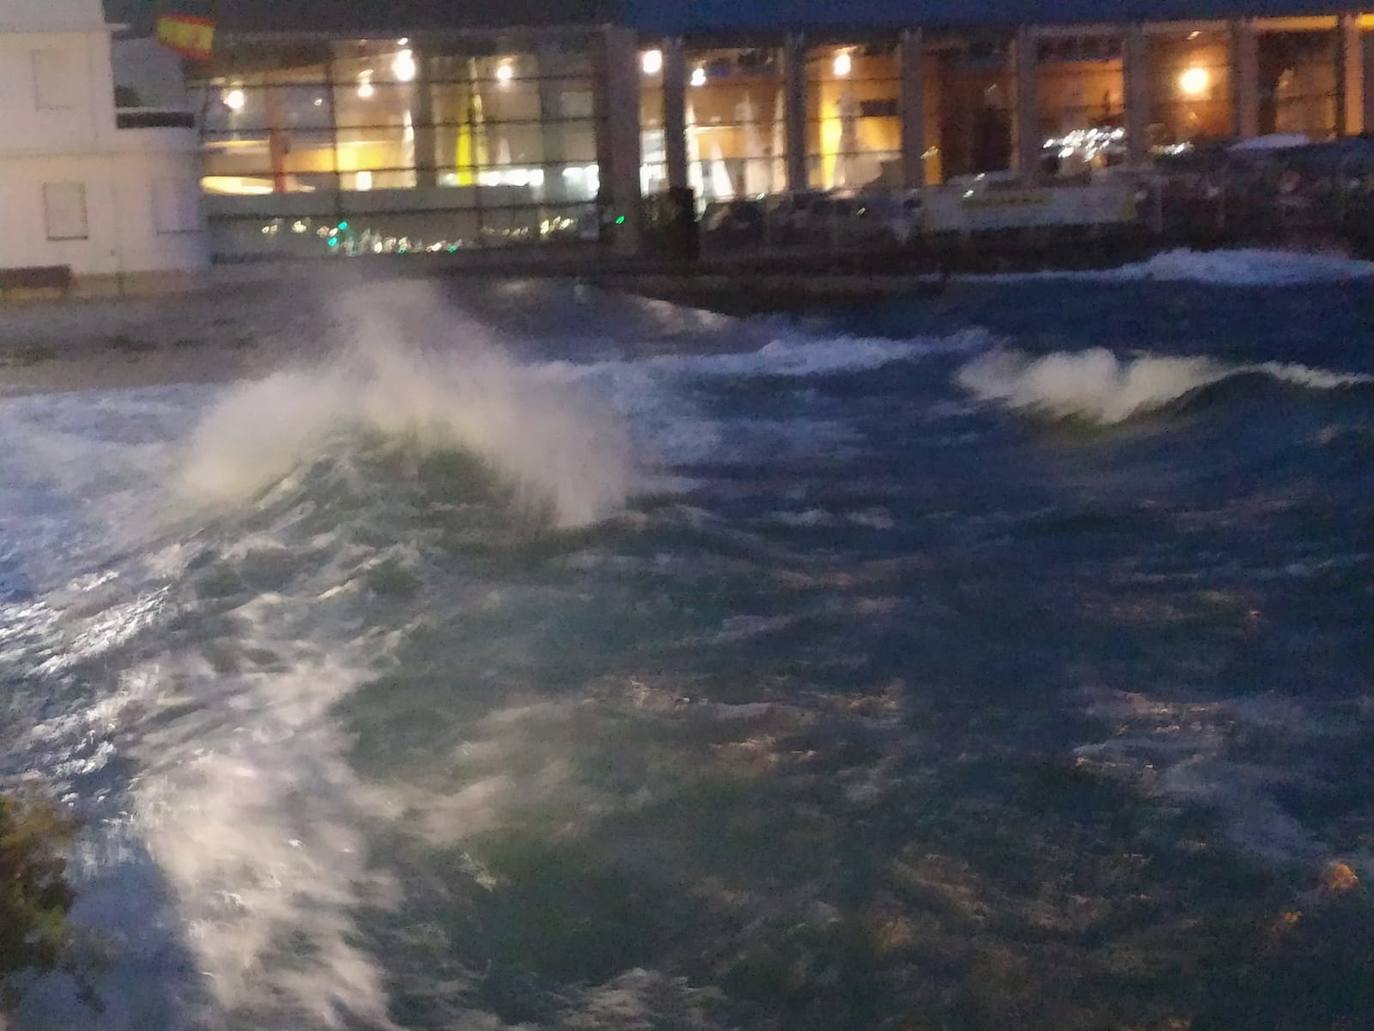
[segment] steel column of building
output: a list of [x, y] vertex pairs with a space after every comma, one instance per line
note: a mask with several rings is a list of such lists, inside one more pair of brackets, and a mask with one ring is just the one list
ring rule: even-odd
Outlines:
[[1018, 31], [1014, 45], [1015, 89], [1014, 150], [1016, 171], [1024, 178], [1033, 177], [1039, 167], [1043, 143], [1039, 131], [1037, 86], [1038, 72], [1038, 46], [1031, 29], [1024, 27]]
[[430, 188], [438, 186], [438, 169], [430, 55], [423, 49], [416, 47], [411, 50], [416, 67], [413, 91], [414, 108], [412, 113], [414, 162], [417, 188]]
[[641, 224], [639, 90], [640, 66], [635, 32], [622, 27], [608, 26], [602, 32], [599, 73], [596, 85], [599, 120], [599, 155], [602, 160], [600, 176], [600, 200], [605, 209], [602, 213], [614, 219], [613, 237], [615, 251], [620, 254], [633, 254], [639, 251]]
[[787, 36], [783, 54], [784, 76], [786, 165], [788, 190], [804, 190], [808, 188], [808, 176], [806, 146], [807, 91], [806, 86], [806, 44], [803, 35], [794, 34]]
[[1259, 136], [1260, 80], [1258, 34], [1253, 21], [1247, 19], [1231, 22], [1231, 41], [1233, 76], [1235, 132], [1243, 140]]
[[1126, 30], [1124, 51], [1125, 97], [1125, 122], [1128, 164], [1132, 167], [1141, 167], [1149, 161], [1148, 129], [1151, 121], [1152, 92], [1151, 88], [1149, 40], [1141, 24], [1133, 24]]
[[[567, 58], [558, 46], [545, 41], [536, 48], [539, 73], [537, 87], [539, 108], [542, 156], [545, 162], [566, 160], [564, 130], [563, 81], [560, 77], [567, 72]], [[552, 201], [563, 202], [566, 198], [566, 182], [559, 169], [545, 168], [545, 192]]]
[[1339, 84], [1340, 107], [1337, 130], [1338, 135], [1359, 135], [1365, 128], [1365, 56], [1358, 14], [1345, 14], [1340, 17]]
[[1362, 33], [1360, 39], [1362, 58], [1362, 114], [1365, 131], [1374, 131], [1374, 33]]
[[290, 141], [287, 134], [283, 92], [276, 89], [268, 89], [264, 91], [265, 118], [268, 130], [268, 142], [269, 160], [273, 183], [273, 191], [279, 194], [287, 192], [288, 176], [286, 170], [286, 160], [290, 150]]
[[900, 103], [903, 186], [909, 189], [924, 187], [925, 183], [925, 154], [924, 36], [920, 29], [909, 29], [902, 33], [900, 44]]
[[686, 113], [687, 67], [685, 42], [681, 36], [665, 40], [663, 48], [662, 78], [664, 94], [663, 119], [667, 173], [670, 189], [686, 189], [689, 185]]

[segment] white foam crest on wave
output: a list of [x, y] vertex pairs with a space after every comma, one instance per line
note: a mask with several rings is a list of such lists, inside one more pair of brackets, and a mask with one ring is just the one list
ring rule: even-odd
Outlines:
[[1374, 262], [1363, 261], [1336, 254], [1253, 248], [1240, 248], [1211, 251], [1176, 249], [1160, 253], [1144, 261], [1112, 269], [1080, 271], [1054, 271], [998, 274], [979, 278], [1008, 282], [1049, 279], [1097, 282], [1132, 282], [1141, 281], [1184, 282], [1231, 287], [1286, 286], [1330, 282], [1342, 282], [1374, 278]]
[[539, 366], [540, 375], [551, 380], [566, 381], [606, 378], [642, 387], [650, 380], [673, 376], [742, 378], [772, 376], [803, 378], [869, 370], [930, 355], [973, 351], [986, 346], [990, 337], [984, 330], [970, 329], [941, 338], [903, 340], [845, 335], [822, 337], [800, 334], [781, 336], [754, 350], [662, 355], [637, 359], [613, 360], [582, 364], [560, 361]]
[[446, 353], [426, 352], [407, 346], [383, 331], [369, 334], [343, 358], [323, 367], [279, 372], [260, 381], [230, 390], [209, 412], [192, 435], [183, 472], [183, 485], [192, 499], [222, 503], [248, 500], [329, 446], [339, 434], [362, 430], [410, 440], [424, 450], [461, 449], [473, 453], [518, 489], [525, 502], [550, 505], [560, 526], [582, 525], [604, 517], [622, 506], [629, 488], [629, 446], [622, 426], [577, 390], [532, 374], [479, 342]]
[[1077, 352], [1059, 352], [1037, 357], [1009, 349], [995, 349], [969, 363], [957, 372], [957, 383], [983, 401], [997, 401], [1013, 408], [1037, 411], [1060, 417], [1081, 418], [1105, 424], [1119, 423], [1136, 414], [1163, 407], [1200, 388], [1241, 374], [1263, 374], [1290, 384], [1318, 390], [1329, 390], [1374, 382], [1374, 376], [1333, 372], [1285, 363], [1225, 364], [1208, 358], [1140, 356], [1122, 360], [1103, 347]]

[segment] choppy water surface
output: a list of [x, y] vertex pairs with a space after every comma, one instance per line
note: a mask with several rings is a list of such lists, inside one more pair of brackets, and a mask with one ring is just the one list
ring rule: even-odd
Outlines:
[[1371, 639], [1374, 470], [1374, 311], [1368, 279], [1341, 283], [1329, 263], [1284, 286], [1015, 280], [828, 318], [739, 320], [573, 289], [512, 284], [452, 302], [434, 288], [398, 283], [322, 305], [321, 329], [357, 342], [338, 362], [249, 384], [22, 397], [0, 402], [0, 774], [38, 779], [79, 814], [75, 970], [26, 986], [20, 1028], [1202, 1029], [1367, 1027], [1374, 1005]]

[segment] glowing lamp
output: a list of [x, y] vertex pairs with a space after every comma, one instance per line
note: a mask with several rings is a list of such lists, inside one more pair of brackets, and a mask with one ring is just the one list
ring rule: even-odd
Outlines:
[[852, 57], [848, 51], [839, 51], [834, 58], [833, 67], [834, 75], [839, 78], [846, 78], [852, 73]]
[[498, 82], [504, 85], [510, 83], [514, 76], [514, 66], [508, 61], [504, 61], [497, 65], [495, 72], [495, 76]]
[[1179, 88], [1183, 95], [1194, 98], [1203, 96], [1208, 90], [1211, 84], [1211, 76], [1207, 69], [1199, 67], [1191, 67], [1186, 69], [1180, 74], [1178, 82]]
[[399, 50], [393, 62], [392, 68], [395, 78], [400, 82], [411, 82], [416, 78], [417, 68], [413, 53], [409, 48]]
[[650, 76], [658, 75], [662, 70], [663, 64], [663, 54], [661, 50], [657, 49], [652, 49], [644, 52], [641, 59], [643, 74]]
[[694, 87], [701, 87], [706, 85], [707, 79], [707, 74], [704, 67], [698, 67], [693, 70], [690, 80], [690, 84]]
[[242, 89], [236, 87], [226, 91], [223, 95], [222, 99], [226, 107], [235, 112], [239, 112], [243, 110], [246, 104], [246, 95]]

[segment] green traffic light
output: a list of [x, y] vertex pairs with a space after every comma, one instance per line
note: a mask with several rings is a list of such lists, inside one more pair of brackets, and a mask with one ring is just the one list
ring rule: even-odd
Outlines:
[[341, 231], [347, 231], [349, 228], [349, 224], [347, 220], [339, 222], [337, 229]]
[[615, 219], [615, 225], [622, 225], [626, 222], [626, 218], [623, 214]]

